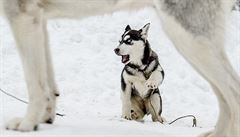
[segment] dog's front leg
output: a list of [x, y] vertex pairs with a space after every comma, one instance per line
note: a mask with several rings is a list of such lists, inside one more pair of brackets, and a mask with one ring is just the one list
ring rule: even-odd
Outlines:
[[164, 78], [164, 72], [160, 65], [159, 65], [155, 71], [153, 71], [149, 78], [146, 82], [146, 84], [147, 88], [151, 89], [155, 89], [158, 88], [158, 87], [162, 82]]
[[131, 86], [130, 84], [126, 84], [125, 90], [124, 88], [121, 93], [122, 107], [122, 118], [124, 118], [128, 120], [132, 120], [131, 113]]
[[46, 57], [47, 73], [48, 79], [47, 77], [48, 83], [50, 89], [49, 100], [43, 116], [41, 120], [41, 122], [51, 124], [54, 122], [56, 114], [55, 110], [56, 108], [56, 96], [57, 98], [60, 94], [58, 90], [57, 86], [55, 82], [54, 72], [52, 64], [52, 60], [50, 51], [49, 47], [49, 43], [47, 29], [47, 25], [45, 22], [43, 25], [44, 34], [46, 39], [45, 40], [45, 45]]
[[[47, 67], [46, 50], [45, 46], [47, 38], [44, 34], [45, 25], [46, 21], [44, 19], [42, 15], [44, 11], [37, 5], [36, 1], [16, 1], [10, 0], [12, 1], [6, 1], [5, 8], [7, 15], [15, 37], [17, 43], [17, 47], [22, 61], [29, 97], [29, 103], [26, 115], [22, 118], [16, 118], [10, 121], [6, 126], [7, 129], [22, 131], [31, 131], [36, 130], [39, 123], [47, 107], [48, 102], [51, 98], [50, 93], [50, 88], [48, 82]], [[20, 6], [19, 2], [22, 2]], [[11, 5], [13, 7], [7, 7]], [[8, 12], [9, 9], [12, 12]]]

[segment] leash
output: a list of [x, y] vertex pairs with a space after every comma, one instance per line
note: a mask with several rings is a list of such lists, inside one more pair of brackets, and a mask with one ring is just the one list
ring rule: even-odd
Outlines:
[[[168, 124], [170, 125], [181, 119], [189, 117], [193, 117], [193, 123], [192, 127], [196, 127], [197, 125], [197, 120], [195, 116], [193, 115], [184, 115], [186, 116], [182, 116], [177, 118], [169, 123]], [[26, 104], [28, 104], [28, 102], [17, 97], [7, 92], [1, 88], [0, 87], [0, 91], [4, 94], [23, 103]], [[156, 111], [152, 104], [152, 102], [150, 99], [150, 104], [155, 114], [155, 116], [158, 116]], [[56, 113], [56, 115], [61, 117], [65, 116], [65, 114]], [[150, 94], [153, 95], [153, 92]]]
[[[28, 104], [28, 102], [17, 97], [7, 92], [1, 88], [0, 87], [0, 91], [4, 94], [8, 96], [21, 102], [25, 104]], [[65, 114], [56, 113], [56, 115], [61, 117], [65, 116]]]
[[[179, 117], [172, 121], [168, 123], [170, 125], [181, 119], [188, 118], [188, 117], [192, 117], [193, 118], [192, 127], [197, 127], [197, 120], [195, 116], [193, 115], [187, 115]], [[155, 108], [153, 107], [151, 99], [150, 100], [150, 104], [154, 112], [156, 117], [159, 115], [157, 114]], [[152, 97], [153, 93], [153, 91], [151, 94]], [[159, 122], [163, 123], [160, 121], [159, 121]]]
[[170, 125], [181, 119], [189, 117], [193, 117], [193, 123], [192, 127], [197, 127], [197, 120], [195, 116], [193, 115], [186, 115], [181, 117], [180, 117], [176, 119], [169, 123], [168, 124]]

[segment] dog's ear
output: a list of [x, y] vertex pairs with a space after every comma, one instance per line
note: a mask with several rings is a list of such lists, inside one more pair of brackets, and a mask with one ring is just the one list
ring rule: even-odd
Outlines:
[[143, 27], [143, 28], [139, 30], [141, 33], [141, 37], [146, 40], [148, 35], [148, 32], [150, 27], [150, 23], [149, 23], [147, 24]]
[[127, 25], [125, 29], [125, 31], [127, 31], [131, 30], [131, 29], [130, 25]]

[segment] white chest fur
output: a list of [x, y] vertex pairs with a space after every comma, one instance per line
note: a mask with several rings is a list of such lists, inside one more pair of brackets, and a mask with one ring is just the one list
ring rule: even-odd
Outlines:
[[149, 89], [148, 87], [147, 89], [146, 82], [147, 81], [145, 77], [142, 73], [138, 72], [140, 73], [134, 74], [136, 75], [131, 75], [125, 74], [125, 77], [128, 82], [131, 83], [132, 87], [132, 88], [136, 89], [137, 93], [138, 91], [139, 96], [142, 96], [140, 97], [145, 98], [148, 93]]

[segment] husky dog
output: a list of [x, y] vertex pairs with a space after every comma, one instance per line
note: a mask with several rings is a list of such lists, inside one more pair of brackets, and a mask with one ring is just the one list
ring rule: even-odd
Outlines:
[[142, 29], [138, 30], [132, 30], [129, 24], [125, 29], [125, 31], [121, 38], [120, 45], [115, 49], [115, 53], [120, 56], [122, 56], [122, 61], [125, 65], [121, 75], [121, 86], [122, 90], [121, 94], [122, 104], [122, 117], [128, 120], [134, 119], [140, 121], [145, 115], [151, 113], [153, 121], [158, 121], [162, 123], [163, 121], [161, 117], [162, 109], [162, 101], [158, 87], [162, 82], [164, 78], [164, 72], [158, 60], [158, 56], [150, 47], [149, 43], [147, 39], [150, 24], [146, 24]]
[[211, 85], [213, 90], [217, 97], [219, 104], [220, 112], [218, 121], [214, 130], [202, 135], [204, 137], [240, 137], [240, 79], [238, 75], [231, 65], [227, 57], [224, 49], [225, 37], [225, 26], [226, 18], [230, 12], [235, 0], [0, 0], [0, 11], [3, 9], [11, 27], [17, 44], [17, 48], [22, 61], [26, 81], [29, 95], [29, 103], [26, 115], [22, 118], [16, 118], [10, 121], [6, 126], [9, 130], [30, 131], [36, 129], [37, 125], [42, 122], [52, 123], [54, 121], [56, 98], [59, 94], [55, 82], [51, 58], [48, 43], [47, 20], [57, 18], [70, 18], [74, 19], [107, 13], [119, 10], [136, 10], [143, 7], [150, 6], [154, 7], [160, 18], [164, 29], [178, 50], [186, 59]]

